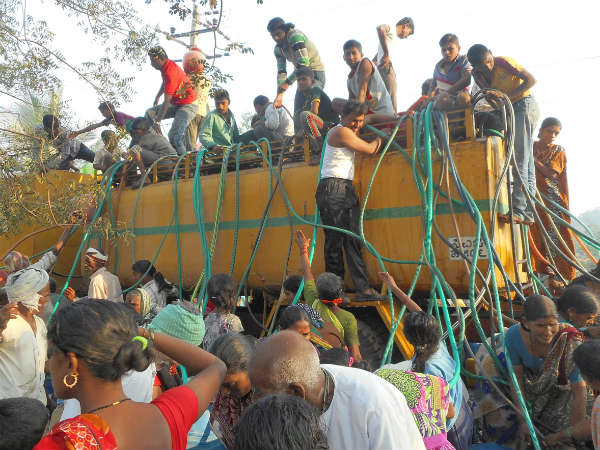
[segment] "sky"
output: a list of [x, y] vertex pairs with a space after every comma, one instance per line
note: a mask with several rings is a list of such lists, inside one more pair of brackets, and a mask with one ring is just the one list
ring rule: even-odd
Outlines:
[[[527, 1], [505, 0], [501, 2], [461, 1], [449, 9], [450, 3], [434, 0], [427, 2], [399, 2], [388, 0], [264, 0], [264, 4], [258, 6], [255, 0], [225, 0], [221, 30], [235, 41], [243, 42], [254, 50], [254, 55], [235, 54], [215, 60], [222, 71], [233, 75], [234, 79], [225, 85], [231, 96], [231, 108], [239, 120], [243, 114], [253, 111], [252, 99], [261, 93], [273, 99], [276, 92], [276, 63], [273, 54], [274, 43], [265, 28], [269, 20], [277, 16], [293, 23], [315, 43], [325, 66], [327, 79], [325, 90], [330, 97], [347, 97], [346, 81], [348, 69], [342, 59], [342, 44], [349, 39], [359, 39], [367, 56], [375, 56], [378, 42], [376, 28], [382, 22], [392, 25], [406, 15], [415, 21], [415, 34], [402, 41], [396, 39], [391, 56], [397, 74], [399, 110], [405, 109], [419, 97], [422, 81], [431, 77], [435, 63], [441, 58], [438, 40], [446, 33], [458, 34], [463, 54], [475, 43], [485, 44], [496, 56], [510, 56], [527, 69], [538, 80], [532, 91], [540, 107], [541, 119], [550, 116], [558, 117], [564, 126], [558, 141], [567, 151], [571, 210], [577, 214], [600, 206], [599, 187], [600, 147], [592, 132], [597, 125], [595, 119], [600, 101], [600, 92], [594, 83], [600, 77], [600, 53], [595, 2], [583, 1], [570, 4], [563, 1]], [[80, 62], [101, 54], [99, 47], [66, 19], [50, 1], [30, 0], [27, 8], [43, 10], [44, 18], [56, 33], [55, 44], [70, 61]], [[118, 70], [135, 77], [135, 100], [120, 109], [132, 115], [140, 115], [151, 106], [161, 81], [161, 75], [148, 64], [138, 67], [120, 64]], [[63, 94], [77, 114], [77, 124], [82, 126], [100, 118], [97, 109], [97, 94], [74, 75], [65, 71]], [[132, 0], [148, 23], [167, 31], [174, 25], [176, 32], [188, 31], [191, 26], [168, 14], [164, 1], [155, 0], [149, 5], [142, 0]], [[172, 59], [180, 59], [185, 50], [182, 46], [161, 37], [159, 41]], [[213, 53], [212, 33], [200, 35], [198, 44], [208, 55]], [[284, 103], [292, 109], [295, 86], [285, 94]], [[0, 106], [10, 103], [8, 98], [0, 96]], [[220, 39], [218, 45], [223, 47], [226, 42]]]

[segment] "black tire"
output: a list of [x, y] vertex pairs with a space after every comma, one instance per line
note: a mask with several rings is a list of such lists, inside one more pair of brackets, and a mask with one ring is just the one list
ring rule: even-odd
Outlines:
[[363, 320], [357, 319], [359, 342], [360, 340], [360, 350], [363, 360], [367, 361], [369, 365], [369, 369], [373, 371], [379, 368], [381, 363], [387, 341], [387, 334], [382, 333], [378, 326], [373, 327]]

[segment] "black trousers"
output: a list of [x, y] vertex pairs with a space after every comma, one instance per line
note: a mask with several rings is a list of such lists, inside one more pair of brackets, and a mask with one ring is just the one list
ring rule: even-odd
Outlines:
[[[322, 224], [349, 230], [357, 234], [359, 233], [360, 207], [351, 180], [335, 178], [325, 178], [320, 181], [316, 193], [316, 200]], [[331, 230], [325, 229], [325, 236], [324, 251], [326, 271], [334, 273], [344, 279], [345, 272], [344, 263], [344, 251], [352, 280], [357, 291], [363, 291], [369, 288], [365, 264], [361, 253], [362, 247], [361, 241], [345, 234]]]

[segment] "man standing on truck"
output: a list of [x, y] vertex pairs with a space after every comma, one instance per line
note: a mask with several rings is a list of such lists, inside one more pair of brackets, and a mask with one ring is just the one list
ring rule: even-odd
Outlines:
[[[359, 202], [353, 186], [355, 154], [360, 153], [368, 155], [376, 154], [382, 146], [382, 140], [377, 136], [373, 142], [367, 142], [358, 136], [358, 132], [362, 128], [367, 110], [367, 105], [354, 100], [349, 100], [344, 104], [341, 116], [341, 123], [330, 130], [327, 136], [327, 143], [324, 152], [320, 176], [321, 180], [316, 190], [316, 201], [323, 224], [348, 230], [358, 234], [360, 217]], [[326, 271], [334, 273], [344, 280], [344, 252], [357, 294], [357, 298], [370, 299], [377, 298], [377, 294], [369, 285], [365, 263], [361, 253], [362, 245], [360, 240], [337, 231], [325, 229], [324, 257]]]
[[[149, 50], [148, 53], [152, 67], [161, 72], [162, 80], [161, 86], [154, 102], [154, 106], [146, 111], [146, 118], [152, 122], [159, 131], [158, 123], [165, 118], [174, 118], [169, 134], [169, 140], [179, 155], [184, 155], [189, 148], [187, 136], [188, 127], [190, 123], [196, 116], [198, 109], [196, 102], [196, 94], [191, 81], [185, 73], [174, 61], [170, 60], [162, 47], [156, 46]], [[163, 104], [158, 105], [160, 98], [164, 94]]]
[[[267, 28], [276, 44], [274, 51], [277, 62], [278, 73], [277, 78], [278, 87], [277, 91], [277, 95], [274, 101], [274, 107], [278, 108], [282, 107], [283, 101], [283, 95], [288, 88], [296, 81], [296, 69], [303, 67], [307, 67], [313, 70], [315, 83], [316, 86], [323, 89], [325, 84], [325, 69], [315, 45], [308, 39], [306, 35], [299, 30], [295, 29], [294, 24], [290, 23], [285, 23], [282, 18], [277, 17], [269, 21]], [[295, 70], [288, 77], [287, 72], [287, 60], [293, 64]], [[299, 93], [297, 90], [294, 107], [296, 111], [299, 100]]]
[[[397, 105], [396, 94], [397, 86], [396, 75], [390, 57], [390, 51], [394, 42], [394, 37], [390, 27], [387, 23], [377, 26], [377, 31], [380, 44], [376, 56], [372, 59], [379, 71], [384, 82], [393, 104], [394, 113], [397, 113]], [[414, 33], [414, 23], [411, 17], [406, 17], [397, 22], [395, 31], [398, 39], [405, 39]]]

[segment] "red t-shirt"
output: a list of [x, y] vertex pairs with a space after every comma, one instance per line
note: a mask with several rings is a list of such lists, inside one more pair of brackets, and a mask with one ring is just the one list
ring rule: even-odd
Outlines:
[[184, 385], [166, 391], [155, 399], [152, 404], [158, 408], [168, 424], [171, 433], [172, 441], [172, 450], [184, 450], [187, 446], [187, 442], [188, 432], [197, 419], [199, 412], [198, 401], [195, 393], [188, 387]]
[[161, 70], [161, 74], [163, 79], [163, 89], [165, 94], [172, 96], [171, 103], [175, 105], [184, 105], [192, 103], [196, 100], [196, 94], [190, 79], [180, 67], [173, 61], [168, 59]]

